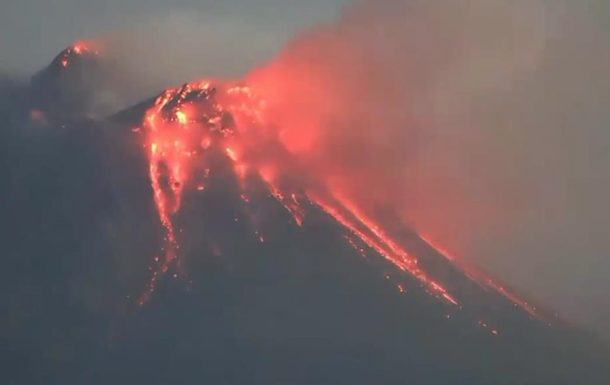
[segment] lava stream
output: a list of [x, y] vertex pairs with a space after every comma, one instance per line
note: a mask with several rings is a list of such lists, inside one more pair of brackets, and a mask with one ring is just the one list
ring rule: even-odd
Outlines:
[[[348, 205], [337, 200], [335, 204], [331, 204], [317, 196], [310, 193], [310, 199], [343, 226], [382, 256], [402, 270], [408, 272], [422, 282], [430, 291], [436, 295], [457, 306], [458, 302], [448, 292], [443, 286], [435, 282], [422, 271], [417, 265], [417, 259], [412, 257], [379, 229], [379, 227], [352, 206], [351, 210]], [[349, 220], [350, 216], [354, 220]]]
[[[183, 190], [191, 187], [202, 192], [206, 186], [206, 178], [210, 171], [208, 157], [212, 150], [220, 149], [232, 164], [235, 177], [241, 190], [240, 196], [247, 209], [250, 199], [246, 189], [246, 175], [254, 175], [266, 183], [269, 192], [291, 215], [296, 225], [302, 226], [307, 212], [301, 202], [308, 199], [313, 207], [319, 207], [345, 229], [347, 242], [365, 257], [365, 250], [356, 243], [357, 239], [396, 266], [416, 278], [429, 294], [459, 307], [457, 299], [442, 285], [420, 267], [417, 258], [409, 253], [351, 200], [335, 192], [320, 179], [312, 183], [298, 179], [299, 169], [297, 159], [277, 138], [277, 133], [266, 119], [265, 103], [247, 86], [221, 84], [213, 86], [209, 81], [199, 81], [168, 89], [161, 94], [145, 114], [142, 129], [146, 139], [144, 147], [148, 150], [149, 174], [154, 200], [160, 221], [165, 230], [164, 255], [154, 271], [140, 303], [144, 303], [154, 289], [159, 277], [174, 265], [179, 266], [179, 243], [172, 218], [180, 209]], [[494, 289], [535, 316], [535, 308], [487, 278], [475, 276], [474, 280], [482, 286]], [[265, 241], [255, 221], [251, 219], [256, 237], [261, 243]], [[422, 238], [432, 247], [450, 260], [450, 255]]]

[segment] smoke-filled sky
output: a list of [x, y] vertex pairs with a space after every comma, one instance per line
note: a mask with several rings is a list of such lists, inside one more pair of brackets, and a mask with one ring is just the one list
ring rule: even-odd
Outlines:
[[23, 75], [37, 69], [71, 41], [90, 36], [101, 36], [127, 68], [135, 68], [143, 95], [164, 86], [199, 77], [240, 75], [255, 67], [248, 78], [260, 87], [278, 112], [277, 118], [287, 145], [302, 155], [311, 172], [323, 172], [327, 179], [371, 209], [387, 205], [399, 210], [404, 220], [462, 258], [476, 264], [511, 283], [523, 293], [557, 309], [563, 315], [596, 328], [610, 336], [610, 280], [606, 279], [610, 266], [610, 174], [610, 6], [603, 0], [567, 0], [359, 1], [339, 12], [342, 1], [233, 0], [228, 1], [55, 1], [29, 0], [1, 5], [0, 48], [11, 56], [3, 55], [2, 70]]

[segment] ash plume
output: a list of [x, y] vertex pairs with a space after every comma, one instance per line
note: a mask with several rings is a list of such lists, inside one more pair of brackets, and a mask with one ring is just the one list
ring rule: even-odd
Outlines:
[[269, 63], [251, 72], [248, 81], [267, 99], [283, 143], [300, 157], [310, 174], [320, 177], [373, 213], [396, 207], [404, 221], [436, 240], [460, 257], [477, 263], [560, 310], [562, 314], [609, 333], [606, 273], [610, 213], [605, 201], [610, 189], [607, 167], [610, 163], [607, 101], [610, 94], [610, 44], [606, 16], [610, 8], [601, 2], [489, 1], [388, 1], [358, 1], [345, 9], [340, 20], [303, 32]]

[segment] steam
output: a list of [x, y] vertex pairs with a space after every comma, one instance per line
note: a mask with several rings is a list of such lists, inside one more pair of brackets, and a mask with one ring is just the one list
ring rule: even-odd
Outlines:
[[291, 42], [281, 54], [249, 75], [249, 82], [267, 99], [283, 143], [302, 159], [310, 173], [321, 177], [338, 191], [374, 212], [396, 207], [405, 221], [464, 259], [470, 259], [571, 318], [603, 330], [610, 322], [607, 273], [610, 263], [607, 255], [610, 244], [610, 205], [606, 204], [610, 193], [610, 132], [606, 127], [610, 122], [610, 36], [605, 18], [610, 12], [610, 7], [603, 2], [470, 0], [466, 1], [360, 1], [347, 8], [339, 21], [307, 31]]

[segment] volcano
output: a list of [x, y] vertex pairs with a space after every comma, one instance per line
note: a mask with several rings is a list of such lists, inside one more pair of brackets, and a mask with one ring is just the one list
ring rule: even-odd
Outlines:
[[108, 94], [111, 88], [109, 76], [100, 54], [90, 43], [79, 42], [61, 51], [48, 66], [33, 76], [27, 94], [30, 100], [31, 108], [41, 113], [58, 123], [68, 124], [91, 117], [101, 112], [105, 112]]
[[[41, 96], [17, 100], [4, 96], [2, 146], [6, 181], [0, 189], [4, 251], [2, 288], [6, 312], [1, 330], [6, 382], [15, 384], [200, 383], [239, 384], [603, 384], [610, 380], [608, 347], [596, 337], [569, 325], [523, 299], [489, 277], [459, 263], [390, 213], [375, 219], [337, 191], [301, 169], [298, 158], [285, 149], [264, 112], [266, 102], [245, 84], [202, 80], [167, 89], [157, 96], [103, 119], [90, 120], [80, 91], [73, 94], [66, 90], [83, 90], [96, 95], [95, 82], [82, 87], [99, 56], [76, 46], [61, 53], [49, 67], [33, 78], [22, 93]], [[48, 126], [35, 133], [19, 130], [32, 119], [22, 111], [44, 110]], [[65, 75], [72, 66], [79, 76]]]

